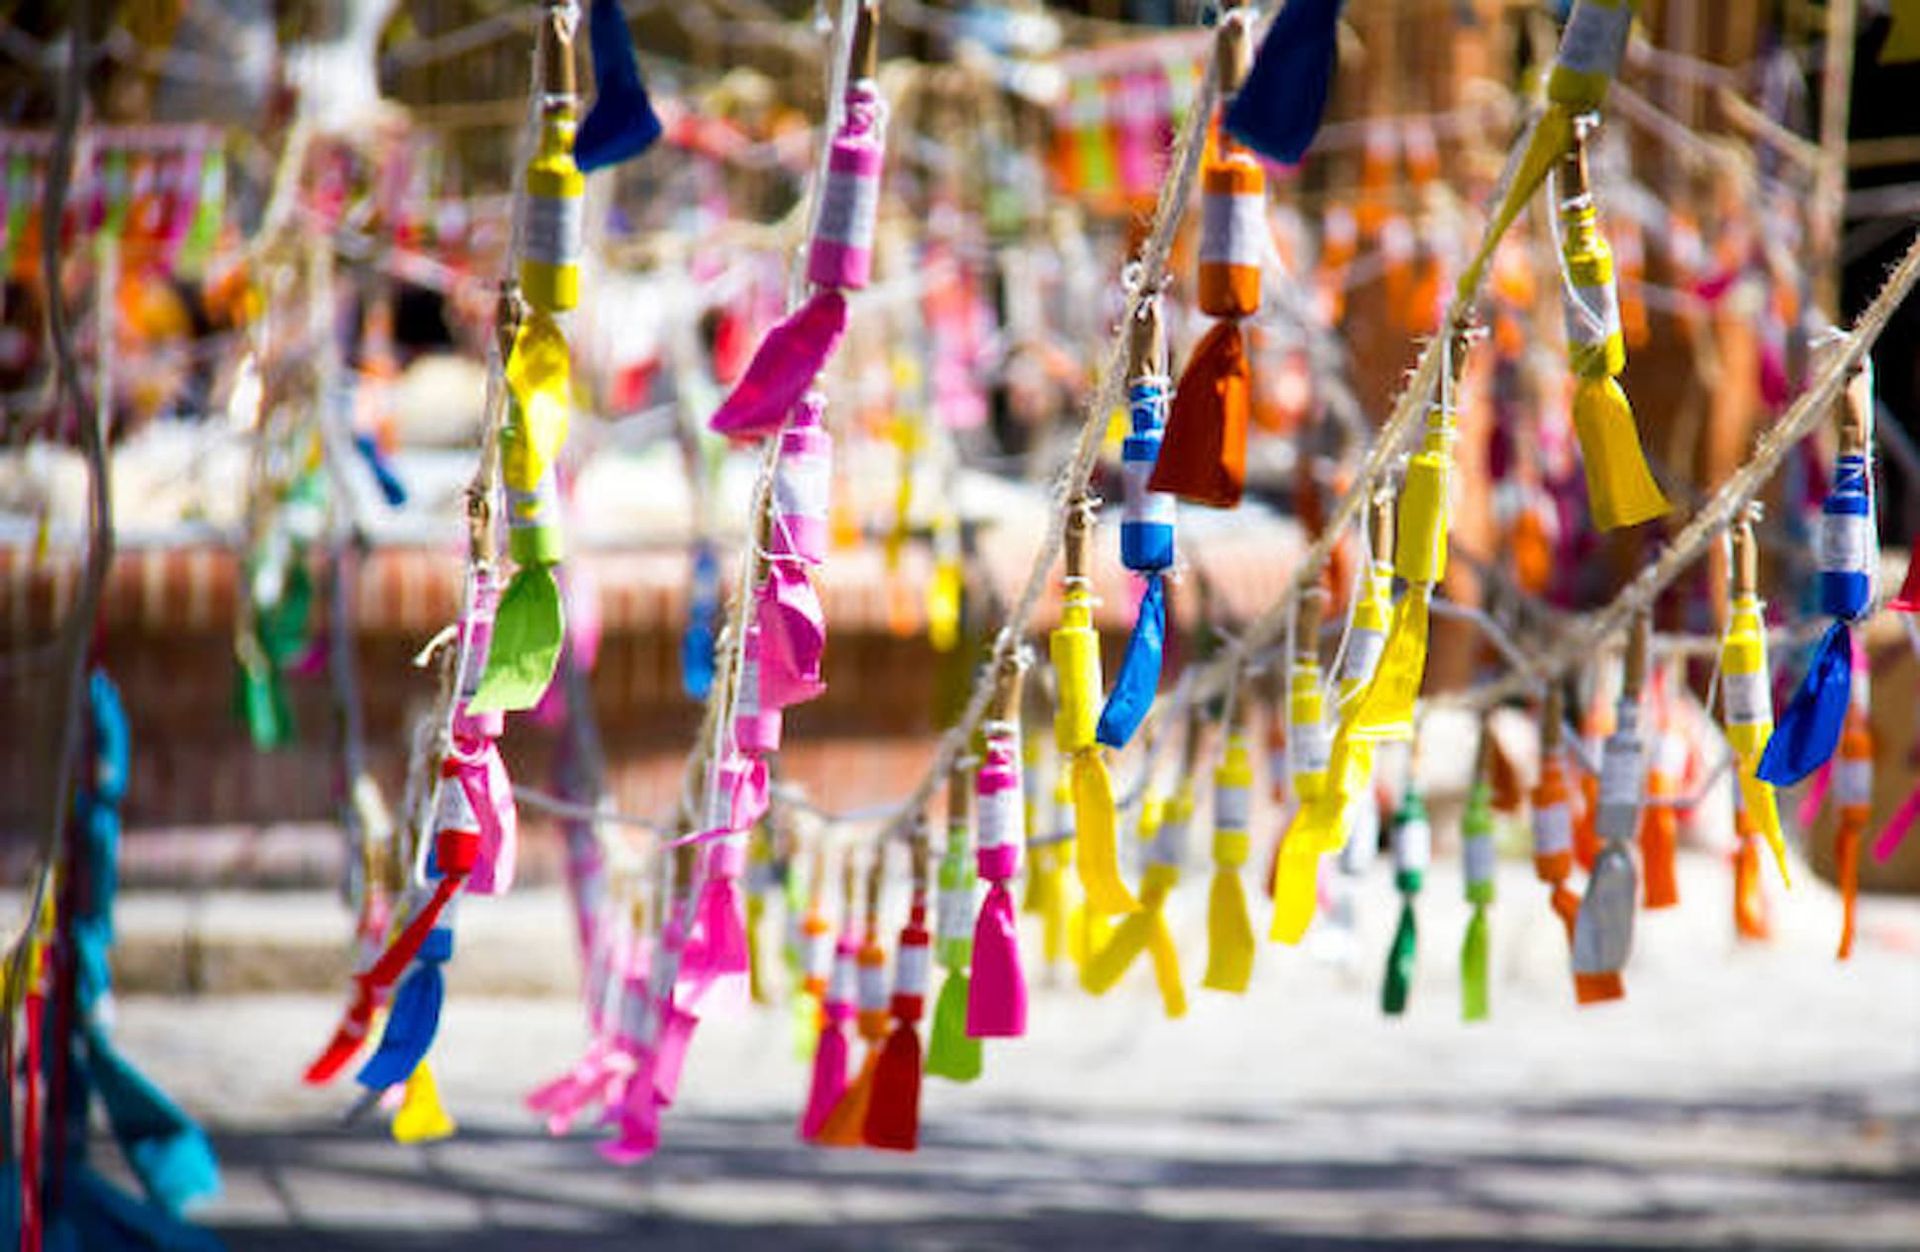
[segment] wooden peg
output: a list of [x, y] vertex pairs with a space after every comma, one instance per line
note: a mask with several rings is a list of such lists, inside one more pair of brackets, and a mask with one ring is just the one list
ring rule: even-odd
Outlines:
[[573, 41], [566, 0], [548, 0], [539, 36], [539, 51], [544, 108], [572, 107], [577, 88]]
[[1296, 617], [1294, 648], [1296, 661], [1317, 662], [1319, 651], [1319, 635], [1328, 598], [1327, 593], [1323, 588], [1316, 586], [1301, 592]]
[[1064, 535], [1064, 568], [1066, 578], [1086, 579], [1087, 575], [1089, 545], [1094, 523], [1093, 506], [1090, 499], [1083, 495], [1068, 504]]
[[1558, 683], [1553, 683], [1548, 686], [1542, 709], [1541, 748], [1543, 757], [1559, 750], [1564, 742], [1564, 699]]
[[858, 6], [850, 45], [849, 68], [851, 81], [872, 80], [877, 76], [878, 52], [878, 0], [868, 0]]
[[1391, 565], [1394, 558], [1395, 536], [1395, 506], [1393, 496], [1385, 491], [1375, 495], [1372, 507], [1371, 522], [1371, 548], [1374, 562]]
[[1750, 505], [1734, 522], [1731, 528], [1730, 537], [1733, 593], [1736, 599], [1756, 596], [1758, 591], [1758, 553], [1753, 531], [1758, 505]]
[[1167, 372], [1164, 324], [1161, 302], [1158, 296], [1150, 296], [1139, 307], [1138, 315], [1131, 320], [1129, 340], [1129, 378], [1160, 377]]
[[1647, 674], [1650, 645], [1650, 622], [1647, 614], [1643, 613], [1636, 616], [1629, 628], [1625, 657], [1623, 681], [1623, 693], [1626, 698], [1638, 698], [1644, 689]]

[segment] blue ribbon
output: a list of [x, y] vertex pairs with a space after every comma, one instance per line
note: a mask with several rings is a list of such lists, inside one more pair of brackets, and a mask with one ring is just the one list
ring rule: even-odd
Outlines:
[[1159, 574], [1148, 574], [1137, 620], [1119, 671], [1096, 728], [1097, 742], [1118, 749], [1130, 740], [1152, 704], [1159, 686], [1166, 634], [1165, 581]]
[[1293, 165], [1302, 160], [1321, 123], [1337, 59], [1336, 29], [1342, 0], [1288, 0], [1272, 23], [1247, 78], [1223, 118], [1228, 132], [1252, 149], [1282, 164]]
[[589, 34], [597, 97], [575, 138], [574, 157], [583, 172], [612, 166], [641, 154], [659, 138], [663, 127], [651, 105], [641, 79], [630, 30], [618, 0], [593, 0], [589, 15]]
[[1850, 701], [1852, 648], [1850, 630], [1846, 622], [1836, 621], [1830, 626], [1817, 647], [1804, 678], [1771, 734], [1755, 774], [1761, 779], [1778, 787], [1792, 786], [1817, 770], [1837, 749]]

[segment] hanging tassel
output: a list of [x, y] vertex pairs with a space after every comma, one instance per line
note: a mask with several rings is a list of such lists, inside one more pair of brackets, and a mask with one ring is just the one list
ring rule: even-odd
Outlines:
[[1755, 773], [1774, 727], [1772, 684], [1764, 633], [1763, 606], [1758, 597], [1758, 554], [1752, 533], [1759, 506], [1751, 505], [1730, 527], [1730, 605], [1727, 631], [1720, 650], [1721, 688], [1725, 735], [1737, 759], [1736, 789], [1743, 811], [1768, 842], [1784, 883], [1791, 883], [1791, 876], [1774, 788]]
[[853, 867], [849, 859], [844, 892], [847, 916], [834, 952], [830, 981], [826, 984], [808, 1097], [799, 1127], [799, 1137], [806, 1142], [815, 1142], [847, 1089], [850, 1046], [846, 1027], [854, 1019], [857, 987], [859, 946], [853, 932]]
[[1777, 787], [1790, 786], [1806, 778], [1832, 757], [1838, 746], [1850, 698], [1852, 639], [1847, 623], [1836, 621], [1828, 628], [1816, 650], [1802, 682], [1771, 733], [1756, 770], [1756, 777]]
[[1771, 928], [1767, 915], [1767, 903], [1760, 872], [1759, 831], [1747, 808], [1740, 790], [1735, 791], [1735, 827], [1737, 843], [1733, 856], [1734, 919], [1736, 937], [1742, 941], [1759, 942], [1771, 938]]
[[968, 971], [972, 956], [972, 931], [977, 909], [976, 875], [969, 858], [973, 781], [966, 768], [957, 768], [948, 776], [948, 838], [937, 874], [936, 955], [946, 974], [935, 1006], [929, 1034], [926, 1073], [958, 1082], [973, 1082], [982, 1073], [983, 1047], [966, 1029], [970, 981]]
[[1099, 636], [1093, 625], [1087, 563], [1094, 508], [1090, 500], [1081, 496], [1069, 505], [1065, 532], [1064, 597], [1060, 623], [1049, 636], [1049, 650], [1059, 692], [1054, 725], [1056, 747], [1068, 764], [1075, 806], [1076, 860], [1089, 907], [1104, 913], [1128, 912], [1137, 904], [1119, 875], [1116, 821], [1111, 779], [1095, 737], [1100, 683]]
[[1146, 301], [1130, 328], [1129, 401], [1131, 432], [1122, 444], [1123, 514], [1119, 532], [1122, 564], [1143, 577], [1144, 587], [1136, 622], [1120, 669], [1094, 732], [1098, 743], [1117, 749], [1127, 745], [1151, 706], [1158, 689], [1166, 636], [1165, 573], [1174, 563], [1177, 504], [1173, 496], [1151, 490], [1149, 484], [1160, 453], [1166, 420], [1168, 381], [1164, 373], [1165, 342], [1158, 297]]
[[1248, 422], [1251, 405], [1251, 373], [1242, 329], [1236, 321], [1218, 321], [1194, 349], [1171, 400], [1162, 447], [1149, 481], [1150, 490], [1209, 507], [1232, 508], [1238, 505], [1244, 488]]
[[1461, 950], [1462, 1021], [1485, 1021], [1490, 1011], [1489, 980], [1490, 950], [1488, 908], [1494, 901], [1496, 888], [1496, 867], [1493, 837], [1491, 772], [1494, 749], [1491, 728], [1483, 726], [1480, 764], [1470, 789], [1462, 822], [1464, 893], [1472, 912]]
[[1402, 901], [1398, 922], [1389, 952], [1381, 995], [1382, 1012], [1397, 1017], [1405, 1012], [1417, 959], [1417, 926], [1415, 906], [1431, 856], [1431, 829], [1424, 803], [1413, 786], [1410, 773], [1408, 788], [1394, 820], [1392, 839], [1395, 868], [1395, 884]]
[[1164, 913], [1166, 899], [1177, 882], [1193, 808], [1190, 780], [1186, 780], [1167, 807], [1159, 829], [1147, 851], [1148, 860], [1142, 876], [1140, 905], [1121, 919], [1104, 945], [1089, 955], [1080, 973], [1083, 988], [1096, 996], [1108, 992], [1143, 951], [1149, 953], [1166, 1016], [1172, 1020], [1186, 1015], [1187, 1005], [1178, 963], [1178, 951]]
[[1275, 859], [1272, 887], [1274, 910], [1269, 932], [1271, 940], [1292, 944], [1300, 942], [1317, 911], [1320, 856], [1336, 842], [1346, 799], [1337, 789], [1345, 778], [1334, 779], [1334, 761], [1345, 726], [1329, 740], [1318, 658], [1318, 638], [1326, 601], [1325, 591], [1315, 586], [1302, 593], [1296, 609], [1293, 658], [1288, 678], [1287, 770], [1299, 801]]
[[574, 158], [582, 171], [590, 172], [618, 164], [642, 154], [660, 137], [663, 127], [651, 104], [642, 82], [630, 28], [618, 0], [592, 0], [589, 12], [589, 37], [596, 95], [574, 142]]
[[757, 439], [776, 433], [788, 415], [807, 393], [845, 332], [847, 312], [846, 300], [838, 289], [828, 288], [817, 291], [802, 307], [768, 332], [740, 379], [710, 419], [711, 430], [735, 439]]
[[1571, 944], [1581, 901], [1580, 896], [1566, 885], [1574, 864], [1571, 808], [1562, 740], [1563, 735], [1562, 698], [1557, 688], [1550, 688], [1542, 713], [1540, 778], [1531, 796], [1533, 858], [1537, 878], [1550, 887], [1550, 906], [1563, 922]]
[[1643, 615], [1630, 629], [1622, 691], [1616, 706], [1616, 727], [1603, 746], [1594, 825], [1602, 842], [1576, 922], [1573, 949], [1576, 998], [1583, 1005], [1624, 997], [1621, 973], [1631, 950], [1638, 883], [1629, 845], [1637, 828], [1645, 779], [1645, 752], [1639, 733], [1640, 702], [1645, 679], [1648, 647], [1647, 622]]
[[891, 1030], [890, 997], [886, 974], [886, 954], [880, 942], [878, 914], [882, 864], [877, 854], [868, 876], [865, 929], [866, 938], [856, 957], [857, 1030], [868, 1046], [860, 1069], [821, 1126], [815, 1142], [830, 1147], [861, 1147], [868, 1115], [872, 1103], [880, 1057]]
[[1874, 744], [1866, 708], [1856, 704], [1847, 720], [1839, 750], [1833, 785], [1838, 811], [1836, 842], [1836, 874], [1843, 901], [1843, 924], [1837, 952], [1838, 960], [1850, 960], [1856, 934], [1856, 912], [1861, 844], [1872, 817]]
[[551, 680], [565, 633], [563, 606], [551, 568], [562, 556], [556, 461], [568, 432], [571, 382], [568, 345], [555, 322], [537, 310], [521, 319], [505, 369], [510, 398], [507, 419], [501, 433], [501, 472], [506, 494], [510, 550], [518, 568], [495, 612], [486, 671], [468, 705], [474, 713], [530, 708], [540, 700]]
[[562, 5], [548, 5], [540, 30], [538, 48], [541, 123], [537, 148], [524, 173], [524, 223], [518, 269], [522, 293], [535, 310], [549, 314], [573, 310], [579, 298], [585, 180], [572, 155], [578, 115], [573, 41], [574, 11]]
[[1589, 504], [1596, 525], [1604, 531], [1629, 527], [1662, 517], [1672, 509], [1652, 475], [1639, 439], [1630, 404], [1616, 379], [1583, 378], [1577, 383], [1573, 400], [1573, 420], [1585, 472]]
[[1341, 0], [1289, 0], [1272, 22], [1248, 74], [1224, 115], [1225, 126], [1236, 138], [1264, 156], [1283, 165], [1297, 165], [1303, 159], [1319, 127], [1337, 63], [1337, 29]]
[[1209, 891], [1208, 928], [1208, 962], [1202, 985], [1211, 989], [1243, 995], [1250, 981], [1254, 955], [1254, 935], [1240, 869], [1249, 858], [1252, 770], [1242, 721], [1230, 731], [1222, 763], [1215, 772], [1213, 857], [1215, 868]]
[[1414, 710], [1422, 684], [1428, 650], [1431, 585], [1410, 583], [1395, 609], [1376, 675], [1354, 703], [1346, 728], [1354, 738], [1378, 740], [1411, 738]]
[[909, 920], [900, 933], [896, 954], [895, 981], [889, 1008], [894, 1022], [876, 1064], [872, 1098], [865, 1117], [863, 1138], [870, 1147], [911, 1152], [917, 1148], [923, 1053], [917, 1025], [923, 1014], [930, 973], [931, 938], [926, 928], [926, 838], [922, 828], [913, 842], [913, 895]]
[[397, 1143], [410, 1144], [437, 1141], [451, 1137], [458, 1127], [443, 1105], [435, 1078], [429, 1065], [423, 1059], [405, 1080], [402, 1101], [392, 1120], [391, 1133]]
[[1018, 727], [1011, 719], [1018, 707], [1021, 672], [1018, 663], [1009, 659], [1001, 661], [988, 720], [983, 725], [986, 753], [975, 780], [976, 853], [979, 876], [990, 884], [975, 923], [972, 947], [972, 969], [967, 1012], [967, 1035], [974, 1039], [1024, 1036], [1026, 1027], [1027, 989], [1020, 959], [1014, 904], [1009, 884], [1016, 875], [1025, 834], [1022, 790], [1015, 739]]

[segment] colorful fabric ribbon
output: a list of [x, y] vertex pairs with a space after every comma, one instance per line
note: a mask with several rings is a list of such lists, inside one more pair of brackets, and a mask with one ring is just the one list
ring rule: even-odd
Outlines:
[[1395, 886], [1401, 897], [1401, 908], [1387, 959], [1381, 995], [1382, 1012], [1389, 1016], [1403, 1015], [1408, 1001], [1417, 958], [1417, 920], [1415, 907], [1431, 857], [1432, 832], [1424, 802], [1414, 786], [1411, 774], [1399, 811], [1395, 812], [1392, 830], [1392, 846], [1395, 869]]
[[1214, 871], [1209, 892], [1208, 925], [1208, 961], [1202, 984], [1210, 989], [1243, 994], [1250, 982], [1254, 957], [1254, 934], [1240, 869], [1250, 856], [1250, 825], [1253, 773], [1243, 727], [1236, 726], [1229, 734], [1223, 760], [1214, 773], [1213, 846]]

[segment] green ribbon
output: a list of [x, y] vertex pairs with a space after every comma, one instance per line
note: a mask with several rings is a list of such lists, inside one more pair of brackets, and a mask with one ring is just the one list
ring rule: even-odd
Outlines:
[[1461, 951], [1462, 1017], [1464, 1021], [1482, 1021], [1489, 1016], [1488, 970], [1489, 966], [1489, 930], [1486, 905], [1475, 901]]
[[473, 713], [529, 709], [540, 700], [552, 679], [565, 635], [564, 612], [556, 580], [549, 566], [521, 566], [510, 582], [497, 608], [484, 675], [468, 707]]
[[926, 1074], [964, 1083], [979, 1079], [983, 1069], [983, 1048], [980, 1040], [969, 1036], [966, 1029], [970, 979], [965, 968], [949, 969], [937, 999], [931, 1025], [925, 1067]]
[[1402, 895], [1402, 908], [1387, 962], [1381, 1000], [1383, 1012], [1390, 1016], [1398, 1016], [1404, 1012], [1408, 999], [1417, 950], [1417, 927], [1413, 903], [1422, 883], [1422, 875], [1418, 871], [1397, 873], [1396, 883]]

